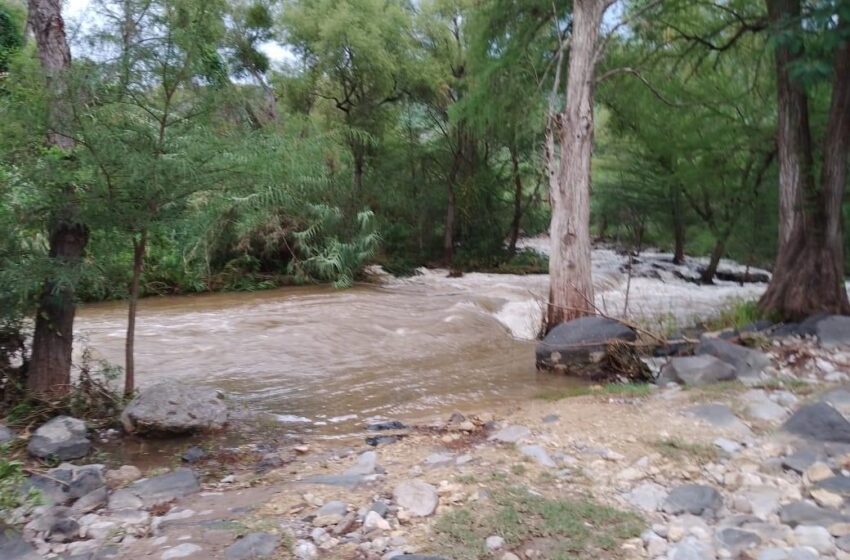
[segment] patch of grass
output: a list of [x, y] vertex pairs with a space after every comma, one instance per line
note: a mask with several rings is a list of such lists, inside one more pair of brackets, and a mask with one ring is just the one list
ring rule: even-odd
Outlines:
[[456, 477], [456, 481], [462, 484], [467, 484], [469, 485], [477, 483], [477, 478], [472, 474], [463, 474]]
[[718, 459], [718, 451], [714, 446], [698, 443], [687, 442], [679, 438], [662, 438], [649, 443], [663, 456], [674, 461], [680, 461], [687, 458], [695, 459], [701, 462], [712, 462]]
[[703, 326], [710, 331], [715, 331], [730, 328], [738, 329], [745, 326], [765, 318], [763, 314], [758, 308], [756, 300], [738, 300], [730, 303], [720, 309], [714, 317], [702, 321]]
[[756, 388], [773, 391], [785, 390], [800, 396], [806, 396], [815, 392], [816, 386], [812, 384], [796, 378], [791, 378], [777, 379], [773, 378], [759, 383], [753, 386]]
[[527, 471], [526, 466], [518, 463], [511, 466], [511, 473], [515, 475], [516, 476], [523, 476]]
[[631, 397], [644, 397], [650, 395], [653, 390], [653, 385], [644, 383], [610, 383], [603, 385], [579, 385], [567, 387], [543, 389], [536, 394], [535, 398], [549, 402], [556, 402], [564, 399], [590, 395], [601, 395], [608, 396], [617, 395]]
[[619, 544], [624, 540], [638, 536], [645, 525], [638, 515], [602, 505], [584, 498], [570, 499], [555, 499], [534, 495], [524, 488], [510, 487], [494, 492], [492, 507], [472, 509], [463, 508], [449, 512], [437, 520], [435, 528], [451, 557], [457, 560], [482, 560], [490, 557], [484, 543], [487, 536], [498, 535], [504, 538], [508, 548], [517, 549], [530, 544], [542, 553], [540, 557], [555, 560], [580, 560], [602, 558], [614, 558], [620, 555]]
[[695, 387], [688, 388], [688, 392], [694, 401], [700, 401], [708, 399], [716, 399], [733, 396], [749, 388], [738, 380], [734, 381], [726, 381]]

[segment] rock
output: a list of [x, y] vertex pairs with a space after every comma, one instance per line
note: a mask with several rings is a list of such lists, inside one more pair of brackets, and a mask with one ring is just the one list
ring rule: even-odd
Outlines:
[[201, 547], [195, 544], [189, 543], [184, 543], [168, 549], [161, 555], [161, 560], [168, 560], [187, 557], [201, 551]]
[[674, 545], [668, 550], [667, 557], [668, 560], [715, 560], [715, 553], [711, 546], [691, 536], [686, 538]]
[[597, 356], [605, 352], [608, 344], [619, 341], [634, 342], [637, 338], [636, 332], [618, 321], [600, 316], [578, 318], [555, 326], [536, 347], [536, 360], [538, 369], [547, 369], [564, 368], [574, 364], [584, 364], [595, 361]]
[[30, 440], [28, 446], [29, 453], [37, 458], [67, 460], [80, 458], [88, 454], [91, 446], [87, 436], [87, 429], [84, 421], [67, 416], [57, 416], [37, 429]]
[[35, 517], [26, 525], [26, 529], [41, 533], [51, 542], [67, 542], [74, 539], [78, 534], [80, 527], [79, 523], [75, 520], [75, 513], [71, 508], [60, 506], [54, 506], [46, 511], [42, 514]]
[[819, 557], [819, 553], [815, 550], [809, 547], [795, 547], [789, 551], [789, 560], [817, 560]]
[[395, 420], [388, 421], [384, 421], [370, 424], [365, 428], [370, 431], [378, 431], [399, 430], [403, 430], [409, 428], [405, 424], [399, 421]]
[[485, 545], [488, 550], [492, 552], [500, 549], [504, 547], [505, 543], [505, 539], [500, 536], [494, 535], [486, 538]]
[[[518, 556], [510, 552], [505, 552], [500, 558], [500, 560], [521, 560]], [[436, 559], [439, 560], [446, 560], [444, 559]]]
[[319, 553], [317, 547], [310, 541], [301, 540], [296, 542], [293, 552], [298, 560], [313, 560], [318, 557]]
[[88, 513], [106, 505], [108, 496], [107, 488], [103, 486], [85, 495], [80, 498], [73, 504], [72, 509], [77, 512], [82, 513]]
[[443, 557], [426, 555], [412, 554], [403, 554], [401, 555], [394, 556], [389, 560], [449, 560]]
[[391, 529], [390, 523], [375, 511], [369, 511], [366, 515], [363, 524], [364, 530], [369, 531], [376, 530], [387, 531]]
[[800, 326], [806, 329], [817, 337], [822, 346], [829, 348], [834, 348], [850, 345], [850, 317], [837, 315], [824, 315], [813, 316], [805, 320]]
[[140, 499], [145, 507], [153, 507], [200, 491], [200, 486], [197, 477], [191, 469], [183, 468], [165, 474], [150, 478], [140, 480], [127, 487], [126, 491]]
[[722, 496], [713, 487], [695, 484], [687, 484], [676, 487], [672, 490], [662, 505], [662, 511], [674, 515], [686, 513], [711, 517], [716, 516], [723, 504]]
[[359, 456], [355, 464], [343, 472], [345, 476], [361, 476], [370, 475], [376, 473], [378, 468], [377, 457], [377, 453], [373, 451], [366, 451]]
[[763, 352], [728, 342], [719, 338], [701, 337], [697, 351], [697, 355], [710, 355], [732, 366], [738, 379], [745, 381], [758, 381], [764, 369], [771, 365], [769, 357]]
[[549, 414], [545, 416], [544, 416], [541, 421], [545, 424], [550, 424], [558, 422], [560, 420], [560, 416], [556, 414]]
[[539, 445], [528, 445], [520, 447], [520, 452], [524, 455], [533, 459], [541, 466], [549, 468], [553, 468], [557, 466], [556, 464], [545, 449]]
[[453, 463], [455, 459], [454, 455], [447, 453], [434, 453], [430, 455], [423, 461], [425, 465], [432, 466], [439, 466], [448, 464]]
[[724, 381], [730, 381], [736, 379], [736, 373], [734, 367], [710, 355], [701, 355], [697, 356], [674, 357], [662, 369], [661, 376], [683, 384], [687, 386], [701, 386]]
[[822, 554], [831, 554], [836, 549], [832, 537], [826, 528], [819, 526], [798, 525], [794, 531], [795, 542], [800, 546], [810, 547]]
[[841, 475], [839, 476], [833, 476], [814, 481], [816, 487], [839, 495], [845, 497], [850, 496], [850, 477]]
[[746, 414], [751, 418], [767, 422], [773, 422], [782, 420], [787, 417], [788, 411], [783, 407], [770, 399], [764, 391], [758, 390], [748, 391], [742, 395], [741, 400], [746, 403]]
[[850, 552], [850, 535], [846, 535], [837, 539], [835, 545], [836, 543], [837, 548], [845, 552]]
[[128, 490], [124, 489], [119, 489], [108, 496], [108, 509], [113, 511], [126, 510], [137, 510], [143, 507], [143, 500]]
[[742, 497], [749, 502], [752, 514], [761, 519], [766, 519], [778, 509], [782, 495], [781, 491], [774, 487], [762, 486], [757, 486], [745, 490], [739, 493]]
[[833, 476], [833, 473], [830, 467], [826, 464], [822, 462], [816, 462], [808, 467], [803, 474], [804, 480], [807, 484], [814, 484], [827, 479]]
[[810, 494], [817, 504], [823, 507], [834, 509], [840, 508], [843, 504], [844, 500], [841, 495], [822, 489], [812, 489]]
[[796, 501], [782, 506], [779, 512], [780, 520], [787, 525], [794, 527], [801, 525], [816, 525], [824, 527], [828, 527], [836, 523], [850, 522], [850, 517], [841, 514], [833, 511], [824, 509], [805, 501]]
[[489, 436], [488, 440], [504, 443], [517, 443], [527, 438], [531, 435], [531, 431], [527, 428], [523, 426], [514, 425], [510, 425], [501, 429], [495, 433]]
[[185, 451], [181, 456], [182, 461], [190, 464], [195, 463], [205, 458], [208, 454], [203, 449], [197, 446], [192, 446]]
[[660, 506], [668, 496], [668, 492], [659, 484], [652, 482], [647, 482], [639, 485], [625, 495], [625, 499], [632, 505], [644, 511], [649, 512], [657, 511]]
[[142, 475], [141, 471], [136, 467], [131, 465], [124, 465], [116, 469], [106, 471], [105, 476], [106, 482], [109, 488], [115, 489], [140, 479]]
[[815, 451], [810, 449], [801, 449], [787, 456], [783, 459], [782, 466], [797, 473], [802, 474], [813, 464], [819, 461], [823, 458], [822, 455]]
[[99, 488], [104, 487], [106, 483], [104, 475], [105, 469], [104, 465], [95, 464], [79, 466], [68, 464], [64, 464], [47, 472], [51, 477], [68, 482], [66, 489], [70, 498], [79, 498]]
[[743, 551], [758, 546], [762, 541], [761, 537], [757, 534], [753, 532], [733, 527], [729, 527], [720, 530], [714, 535], [719, 546], [728, 550], [735, 556], [739, 555]]
[[11, 429], [4, 425], [5, 424], [0, 423], [0, 445], [8, 444], [16, 438], [15, 433]]
[[730, 430], [741, 433], [749, 433], [749, 429], [734, 413], [731, 408], [725, 405], [717, 403], [708, 403], [692, 406], [686, 410], [686, 414], [690, 415], [716, 427]]
[[335, 501], [330, 501], [321, 506], [319, 510], [316, 513], [316, 517], [332, 515], [344, 516], [348, 511], [348, 506], [345, 502], [334, 500]]
[[826, 441], [850, 443], [850, 423], [838, 411], [828, 404], [822, 402], [801, 406], [783, 425], [784, 430], [796, 435], [806, 438], [810, 438], [819, 441]]
[[741, 450], [741, 444], [735, 441], [723, 437], [719, 437], [714, 440], [714, 445], [726, 453], [731, 455], [737, 453]]
[[269, 557], [272, 556], [279, 543], [279, 536], [268, 533], [250, 533], [235, 542], [225, 550], [225, 560], [250, 560]]
[[127, 405], [122, 414], [121, 420], [125, 430], [130, 433], [147, 434], [179, 434], [220, 429], [227, 423], [228, 415], [224, 401], [216, 390], [187, 384], [167, 383], [160, 383], [145, 389]]
[[16, 531], [1, 524], [0, 525], [0, 557], [4, 560], [42, 560], [43, 557]]
[[393, 496], [396, 503], [401, 507], [408, 511], [413, 517], [426, 517], [434, 513], [438, 504], [439, 499], [437, 489], [433, 486], [423, 481], [417, 480], [401, 482], [393, 491]]
[[642, 537], [646, 549], [647, 555], [651, 558], [655, 558], [666, 553], [668, 548], [668, 544], [666, 540], [650, 530], [645, 532]]

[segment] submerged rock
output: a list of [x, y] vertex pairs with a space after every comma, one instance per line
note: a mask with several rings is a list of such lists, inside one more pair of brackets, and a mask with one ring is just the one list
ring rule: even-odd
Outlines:
[[597, 361], [604, 355], [609, 344], [625, 341], [632, 342], [638, 338], [636, 332], [618, 321], [604, 317], [592, 316], [581, 318], [558, 325], [552, 329], [537, 346], [536, 353], [537, 367], [543, 369], [565, 369], [572, 365], [579, 365]]
[[49, 421], [37, 429], [28, 444], [28, 452], [37, 458], [67, 460], [80, 458], [88, 454], [91, 444], [87, 437], [87, 429], [84, 421], [68, 416], [59, 416]]
[[152, 433], [159, 434], [177, 434], [220, 429], [228, 422], [228, 415], [225, 403], [216, 390], [208, 388], [168, 383], [161, 383], [143, 390], [125, 409], [121, 416], [122, 424], [127, 432], [142, 434]]

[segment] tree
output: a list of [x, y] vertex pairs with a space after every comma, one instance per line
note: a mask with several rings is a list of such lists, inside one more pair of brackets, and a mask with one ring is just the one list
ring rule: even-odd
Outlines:
[[[818, 312], [849, 314], [850, 310], [844, 279], [842, 204], [847, 177], [850, 142], [850, 3], [839, 0], [805, 8], [800, 0], [766, 0], [775, 44], [775, 67], [777, 87], [778, 117], [777, 143], [778, 147], [780, 204], [779, 246], [771, 283], [759, 303], [761, 310], [795, 321]], [[808, 47], [812, 46], [803, 35], [814, 28], [826, 39], [826, 52], [830, 54], [831, 94], [818, 165], [810, 113], [811, 93], [805, 82], [805, 65]]]
[[302, 0], [285, 4], [283, 12], [283, 22], [287, 40], [300, 56], [314, 83], [313, 95], [326, 102], [331, 113], [341, 117], [352, 159], [354, 192], [358, 197], [363, 191], [363, 179], [372, 145], [380, 140], [390, 116], [389, 107], [402, 98], [413, 76], [411, 50], [412, 44], [411, 14], [408, 5], [396, 0]]
[[[35, 395], [63, 394], [67, 392], [70, 382], [74, 321], [76, 306], [73, 283], [61, 282], [55, 276], [46, 279], [36, 315], [31, 358], [27, 379], [28, 390]], [[67, 42], [61, 10], [61, 0], [28, 0], [28, 17], [34, 36], [48, 96], [46, 147], [64, 158], [70, 158], [76, 146], [70, 124], [73, 113], [68, 103], [68, 76], [71, 66], [71, 53]], [[59, 267], [77, 267], [88, 241], [89, 230], [80, 220], [76, 185], [69, 182], [62, 188], [61, 201], [52, 216], [49, 226], [49, 255]]]

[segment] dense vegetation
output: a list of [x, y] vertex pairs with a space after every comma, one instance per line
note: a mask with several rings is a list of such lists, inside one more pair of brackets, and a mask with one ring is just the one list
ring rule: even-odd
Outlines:
[[[136, 300], [144, 295], [266, 288], [288, 282], [322, 281], [349, 286], [372, 261], [401, 274], [421, 265], [440, 264], [462, 269], [533, 270], [545, 264], [515, 250], [518, 236], [546, 231], [554, 205], [553, 228], [577, 226], [562, 214], [586, 204], [590, 188], [590, 146], [593, 139], [591, 219], [593, 235], [638, 249], [650, 245], [671, 249], [680, 260], [686, 252], [713, 256], [703, 280], [711, 283], [719, 257], [727, 255], [757, 266], [780, 265], [811, 253], [823, 262], [839, 261], [821, 287], [829, 292], [843, 274], [845, 233], [840, 227], [846, 169], [846, 151], [842, 80], [848, 79], [848, 0], [691, 2], [674, 0], [621, 2], [590, 0], [553, 4], [536, 0], [281, 0], [95, 0], [89, 8], [89, 24], [69, 41], [51, 2], [29, 0], [30, 39], [24, 35], [28, 8], [17, 0], [0, 0], [0, 371], [25, 347], [27, 318], [35, 317], [32, 368], [35, 378], [68, 360], [75, 302], [126, 298], [130, 301], [129, 342], [132, 338]], [[796, 151], [812, 179], [793, 192], [806, 201], [796, 228], [776, 184], [789, 185], [789, 118], [796, 116], [809, 145]], [[789, 291], [777, 282], [768, 303], [791, 316], [822, 304], [788, 306]], [[585, 246], [553, 260], [553, 272], [571, 270]], [[284, 60], [271, 61], [263, 48], [273, 42], [284, 49]], [[553, 295], [578, 281], [553, 274]], [[126, 368], [132, 374], [132, 344], [128, 345]]]

